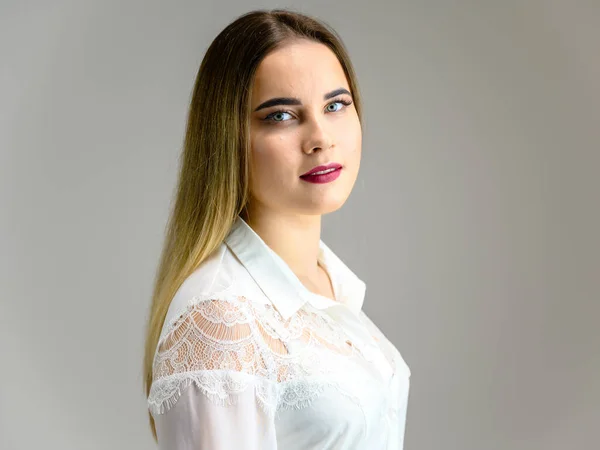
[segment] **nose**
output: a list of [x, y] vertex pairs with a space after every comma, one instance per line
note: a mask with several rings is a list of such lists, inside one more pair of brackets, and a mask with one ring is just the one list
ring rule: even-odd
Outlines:
[[325, 129], [322, 123], [318, 119], [314, 119], [307, 123], [306, 129], [307, 137], [304, 142], [303, 147], [303, 151], [308, 154], [312, 153], [319, 150], [326, 150], [333, 146], [333, 140], [330, 134]]

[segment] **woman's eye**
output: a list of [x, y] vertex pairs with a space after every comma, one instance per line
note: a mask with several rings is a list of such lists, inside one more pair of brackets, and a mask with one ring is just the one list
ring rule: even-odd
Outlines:
[[[331, 106], [336, 106], [334, 105], [339, 104], [341, 105], [342, 103], [341, 101], [337, 101], [332, 103], [331, 102], [328, 106], [328, 108]], [[335, 112], [342, 108], [343, 107], [338, 108], [340, 109], [333, 109], [333, 111], [330, 109], [329, 109], [330, 111]]]
[[276, 118], [282, 115], [290, 115], [288, 112], [284, 111], [275, 111], [267, 116], [264, 120], [268, 121], [270, 120], [274, 122], [280, 122], [285, 121], [282, 119]]
[[329, 104], [328, 107], [337, 104], [341, 104], [340, 108], [336, 109], [332, 111], [330, 110], [332, 112], [337, 112], [348, 106], [352, 104], [352, 101], [345, 100], [343, 99], [339, 99], [341, 100], [337, 100]]
[[[326, 108], [328, 112], [337, 112], [353, 103], [352, 101], [342, 100], [338, 100], [328, 104]], [[263, 119], [264, 121], [277, 123], [287, 121], [280, 117], [284, 115], [291, 115], [288, 111], [278, 110], [273, 112]], [[336, 103], [337, 104], [343, 105], [335, 109]], [[329, 108], [333, 106], [333, 109]]]

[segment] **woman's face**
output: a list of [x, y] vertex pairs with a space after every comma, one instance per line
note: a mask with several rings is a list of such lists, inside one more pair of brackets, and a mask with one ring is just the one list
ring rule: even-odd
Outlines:
[[[251, 126], [250, 209], [276, 213], [314, 215], [332, 212], [341, 207], [349, 196], [358, 175], [361, 154], [362, 134], [359, 120], [342, 66], [333, 52], [323, 44], [301, 39], [278, 49], [267, 55], [258, 67], [251, 95]], [[301, 176], [315, 167], [338, 162], [342, 166], [335, 180], [323, 183], [311, 182]], [[280, 98], [298, 99], [292, 104], [273, 103], [269, 106], [261, 107], [267, 101]]]

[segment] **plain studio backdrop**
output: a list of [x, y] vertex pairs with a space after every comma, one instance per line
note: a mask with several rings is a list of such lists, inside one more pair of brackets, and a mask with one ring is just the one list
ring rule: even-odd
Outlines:
[[291, 7], [328, 21], [341, 35], [356, 66], [365, 104], [362, 167], [354, 191], [342, 209], [325, 217], [322, 238], [367, 284], [365, 311], [399, 349], [412, 371], [405, 450], [545, 450], [598, 448], [600, 415], [600, 57], [600, 1], [305, 1], [301, 3], [229, 1], [62, 1], [46, 2], [2, 1], [0, 8], [0, 345], [0, 449], [152, 449], [141, 372], [144, 326], [178, 164], [191, 88], [204, 52], [217, 33], [239, 15], [255, 8]]

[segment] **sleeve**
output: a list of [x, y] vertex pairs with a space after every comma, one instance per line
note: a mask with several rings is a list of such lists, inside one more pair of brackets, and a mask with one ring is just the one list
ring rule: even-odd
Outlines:
[[158, 344], [153, 367], [153, 381], [148, 399], [148, 405], [155, 422], [159, 449], [182, 450], [234, 449], [239, 450], [250, 449], [273, 450], [277, 449], [274, 421], [277, 393], [277, 373], [269, 362], [259, 326], [242, 301], [210, 299], [194, 303], [170, 325]]

